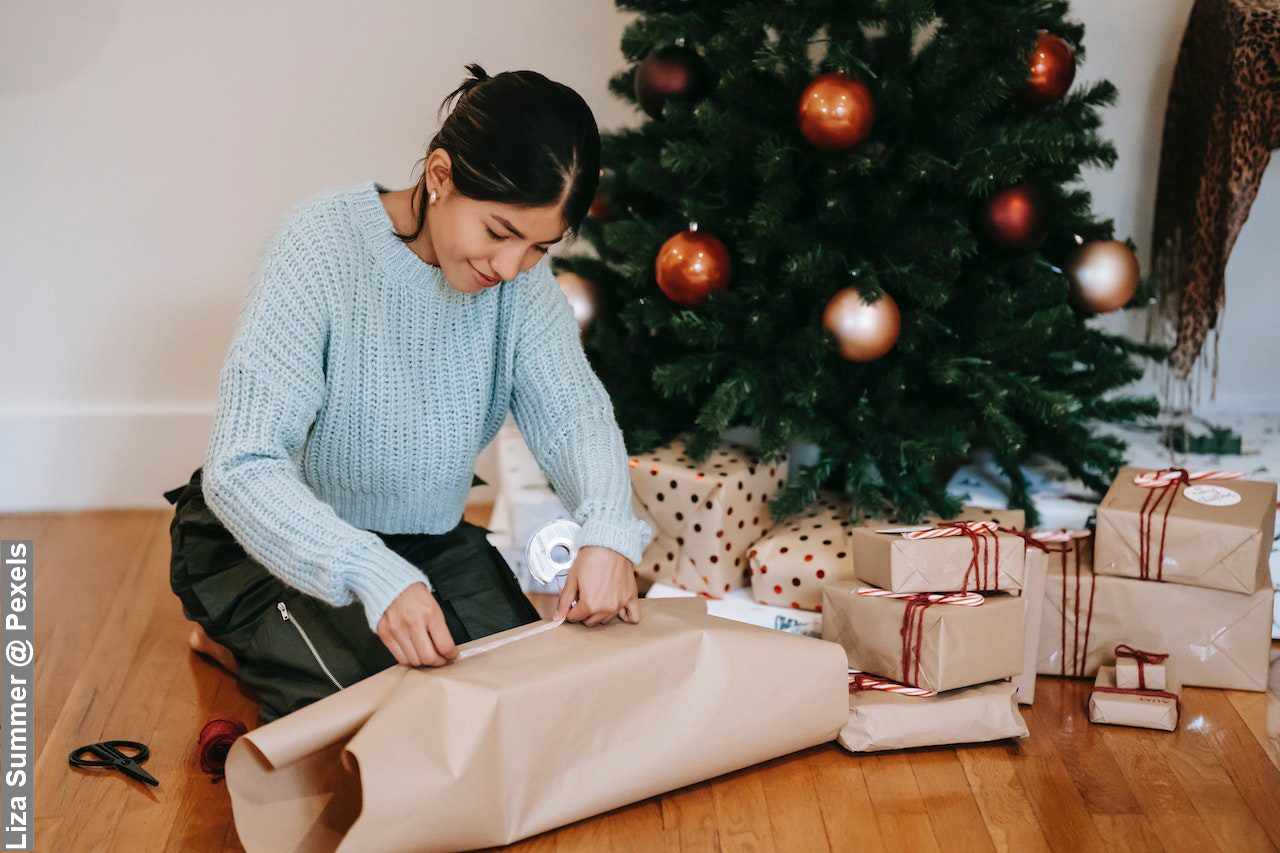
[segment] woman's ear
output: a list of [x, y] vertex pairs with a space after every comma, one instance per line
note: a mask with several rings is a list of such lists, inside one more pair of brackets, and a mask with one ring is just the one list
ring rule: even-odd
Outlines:
[[451, 159], [448, 153], [442, 148], [437, 148], [430, 156], [426, 165], [426, 172], [430, 177], [428, 181], [428, 186], [437, 188], [442, 197], [447, 196], [451, 188]]

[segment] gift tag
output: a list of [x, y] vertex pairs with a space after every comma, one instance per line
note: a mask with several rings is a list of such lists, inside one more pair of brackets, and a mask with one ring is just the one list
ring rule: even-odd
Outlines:
[[582, 527], [571, 519], [561, 519], [546, 525], [536, 531], [530, 539], [526, 553], [526, 561], [532, 576], [542, 584], [555, 584], [558, 589], [562, 589], [567, 575], [578, 553], [576, 542]]

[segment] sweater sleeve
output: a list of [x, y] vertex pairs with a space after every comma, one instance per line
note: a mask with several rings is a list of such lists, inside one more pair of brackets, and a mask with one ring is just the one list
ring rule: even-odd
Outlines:
[[585, 356], [572, 310], [551, 272], [549, 260], [544, 260], [530, 272], [527, 298], [523, 301], [515, 350], [512, 413], [543, 472], [576, 521], [584, 527], [577, 545], [600, 545], [611, 548], [638, 564], [653, 534], [648, 524], [633, 514], [626, 448], [608, 394]]
[[305, 483], [296, 462], [326, 393], [325, 364], [329, 324], [323, 285], [324, 266], [315, 263], [316, 237], [288, 224], [279, 228], [262, 254], [239, 314], [236, 333], [219, 379], [219, 396], [205, 462], [203, 484], [207, 504], [249, 555], [286, 584], [337, 607], [353, 602], [353, 595], [362, 602], [370, 629], [376, 632], [377, 620], [400, 592], [417, 581], [431, 588], [424, 574], [392, 550], [375, 534], [346, 522]]

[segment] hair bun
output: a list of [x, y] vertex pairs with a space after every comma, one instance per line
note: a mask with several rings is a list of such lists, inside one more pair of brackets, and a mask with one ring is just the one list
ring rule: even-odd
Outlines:
[[464, 85], [466, 85], [468, 89], [491, 78], [486, 72], [478, 63], [469, 63], [466, 67], [469, 72], [473, 75], [472, 79], [467, 81]]

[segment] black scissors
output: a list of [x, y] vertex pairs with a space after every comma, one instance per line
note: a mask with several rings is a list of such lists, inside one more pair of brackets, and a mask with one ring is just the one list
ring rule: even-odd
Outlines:
[[[157, 787], [160, 783], [140, 766], [149, 756], [149, 749], [145, 744], [126, 740], [110, 740], [87, 745], [74, 750], [69, 755], [70, 765], [82, 767], [103, 767], [119, 769], [130, 777]], [[100, 758], [97, 760], [80, 758], [81, 753], [90, 752]], [[121, 752], [119, 747], [127, 747], [136, 751], [131, 755]]]

